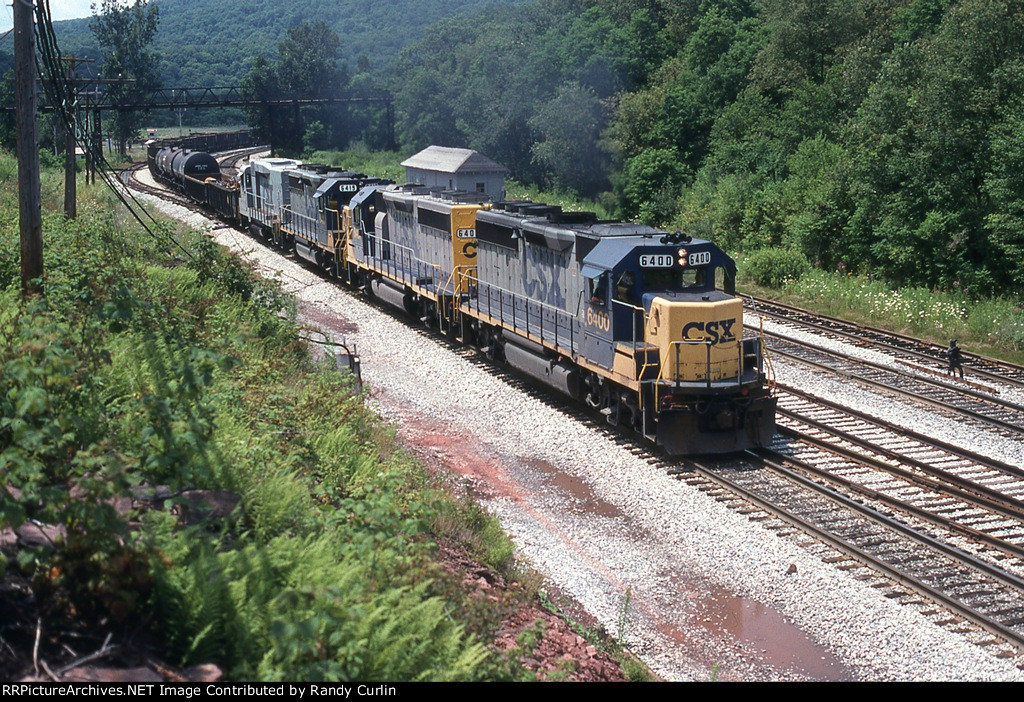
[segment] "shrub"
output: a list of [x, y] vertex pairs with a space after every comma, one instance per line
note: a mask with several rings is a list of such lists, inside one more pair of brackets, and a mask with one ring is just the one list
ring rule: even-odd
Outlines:
[[745, 258], [744, 276], [760, 285], [773, 288], [779, 288], [789, 282], [797, 280], [811, 269], [810, 263], [803, 253], [790, 249], [767, 248], [754, 251]]

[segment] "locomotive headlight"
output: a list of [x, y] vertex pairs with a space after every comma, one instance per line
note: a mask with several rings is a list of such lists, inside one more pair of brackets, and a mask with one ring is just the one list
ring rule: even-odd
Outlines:
[[678, 262], [681, 267], [685, 267], [687, 264], [687, 249], [681, 248], [676, 252], [679, 257]]

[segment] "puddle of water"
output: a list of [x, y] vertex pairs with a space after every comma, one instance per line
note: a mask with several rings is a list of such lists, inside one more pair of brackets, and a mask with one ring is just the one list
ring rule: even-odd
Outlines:
[[705, 591], [697, 604], [696, 623], [710, 633], [731, 635], [747, 652], [754, 651], [759, 658], [778, 669], [801, 673], [815, 680], [853, 680], [853, 674], [827, 650], [819, 646], [806, 634], [786, 621], [778, 611], [759, 603], [737, 595], [723, 588], [713, 587]]
[[528, 459], [523, 462], [529, 468], [535, 470], [544, 475], [545, 483], [554, 487], [560, 491], [571, 495], [574, 499], [572, 506], [574, 512], [578, 514], [593, 514], [604, 517], [615, 518], [625, 516], [619, 508], [597, 496], [589, 485], [578, 479], [562, 472], [548, 462], [538, 459]]
[[[702, 578], [687, 582], [681, 573], [662, 573], [661, 577], [673, 584], [676, 593], [691, 601], [686, 609], [691, 612], [692, 622], [712, 635], [713, 639], [734, 642], [747, 658], [759, 661], [775, 669], [821, 681], [855, 680], [855, 675], [826, 649], [817, 645], [808, 635], [786, 621], [778, 611], [752, 600], [738, 596], [727, 589], [704, 582]], [[597, 496], [590, 485], [579, 479], [565, 474], [549, 463], [540, 459], [523, 459], [523, 465], [535, 472], [544, 485], [553, 487], [562, 494], [571, 496], [571, 509], [578, 514], [590, 514], [613, 518], [626, 517], [619, 508]], [[673, 624], [663, 620], [658, 629], [683, 646], [692, 643], [691, 636], [685, 634]]]

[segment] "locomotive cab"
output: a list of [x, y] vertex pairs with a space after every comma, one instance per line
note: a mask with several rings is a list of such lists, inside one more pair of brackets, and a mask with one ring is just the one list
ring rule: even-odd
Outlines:
[[639, 387], [635, 402], [625, 396], [612, 411], [616, 414], [629, 407], [640, 430], [673, 453], [699, 453], [738, 450], [761, 444], [774, 434], [774, 399], [767, 388], [759, 338], [744, 339], [743, 303], [735, 294], [735, 262], [714, 244], [676, 235], [602, 239], [587, 257], [581, 271], [587, 284], [587, 309], [584, 321], [584, 348], [590, 357], [611, 369], [613, 375]]

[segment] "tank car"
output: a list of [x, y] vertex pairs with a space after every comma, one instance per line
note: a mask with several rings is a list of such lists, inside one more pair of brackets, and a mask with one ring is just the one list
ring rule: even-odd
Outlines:
[[219, 165], [216, 159], [207, 152], [199, 151], [192, 151], [176, 147], [162, 147], [155, 156], [155, 162], [158, 173], [165, 179], [173, 181], [179, 184], [183, 184], [186, 177], [201, 180], [211, 177], [216, 178], [220, 175]]

